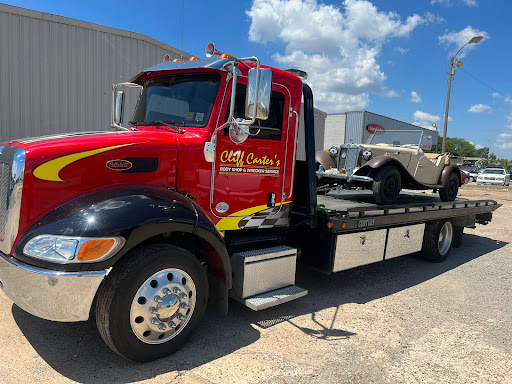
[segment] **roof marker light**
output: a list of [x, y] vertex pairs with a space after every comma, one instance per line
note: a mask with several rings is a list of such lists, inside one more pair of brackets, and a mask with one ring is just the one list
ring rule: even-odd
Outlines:
[[200, 58], [193, 56], [192, 55], [189, 59], [189, 61], [202, 60]]
[[171, 61], [174, 63], [175, 62], [180, 62], [183, 60], [179, 59], [175, 59]]

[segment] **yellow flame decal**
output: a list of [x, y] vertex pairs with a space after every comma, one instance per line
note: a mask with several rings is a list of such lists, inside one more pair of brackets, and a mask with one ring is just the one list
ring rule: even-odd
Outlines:
[[125, 144], [101, 148], [67, 155], [46, 162], [34, 169], [33, 174], [36, 178], [47, 181], [67, 182], [58, 176], [62, 170], [73, 162], [104, 152], [128, 146], [134, 145], [139, 143], [131, 143], [129, 144]]
[[[238, 230], [240, 229], [238, 225], [240, 221], [246, 217], [269, 208], [267, 205], [257, 206], [248, 208], [234, 213], [220, 220], [216, 225], [217, 230], [221, 231], [222, 230]], [[283, 202], [282, 204], [288, 204], [291, 202]], [[277, 206], [281, 205], [281, 203], [276, 203], [276, 207]]]

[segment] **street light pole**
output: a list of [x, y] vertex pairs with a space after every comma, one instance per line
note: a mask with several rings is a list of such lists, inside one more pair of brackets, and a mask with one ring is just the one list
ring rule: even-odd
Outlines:
[[[446, 105], [444, 119], [444, 123], [443, 138], [441, 154], [446, 152], [447, 126], [449, 113], [449, 108], [451, 87], [452, 79], [455, 72], [453, 68], [455, 61], [457, 55], [463, 48], [469, 44], [475, 44], [480, 42], [483, 38], [483, 36], [475, 36], [467, 43], [460, 48], [457, 52], [450, 60], [448, 83], [447, 90]], [[462, 66], [462, 62], [458, 61], [456, 65], [460, 69]]]

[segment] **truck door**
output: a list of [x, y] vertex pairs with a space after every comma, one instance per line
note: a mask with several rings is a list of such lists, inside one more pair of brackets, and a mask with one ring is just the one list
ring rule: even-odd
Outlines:
[[[222, 219], [217, 225], [218, 230], [230, 230], [248, 228], [268, 228], [288, 225], [288, 216], [289, 202], [282, 198], [283, 192], [289, 190], [291, 185], [291, 168], [294, 138], [294, 130], [289, 131], [290, 120], [295, 127], [295, 118], [288, 113], [290, 101], [285, 87], [274, 85], [271, 96], [269, 115], [268, 120], [256, 120], [250, 129], [251, 134], [243, 144], [236, 144], [229, 138], [229, 128], [219, 133], [217, 143], [213, 192], [211, 202], [211, 209], [214, 214]], [[235, 104], [235, 118], [244, 117], [246, 85], [238, 83]], [[230, 101], [228, 96], [221, 111], [221, 121], [227, 121]]]

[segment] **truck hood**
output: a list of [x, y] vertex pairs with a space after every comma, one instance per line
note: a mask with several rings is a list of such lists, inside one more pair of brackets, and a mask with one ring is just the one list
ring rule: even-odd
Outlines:
[[178, 149], [179, 143], [174, 135], [164, 131], [133, 131], [111, 132], [81, 132], [24, 139], [7, 143], [25, 150], [25, 165], [22, 200], [22, 210], [20, 218], [20, 232], [57, 207], [79, 197], [99, 190], [134, 185], [138, 186], [151, 185], [170, 187], [176, 187]]

